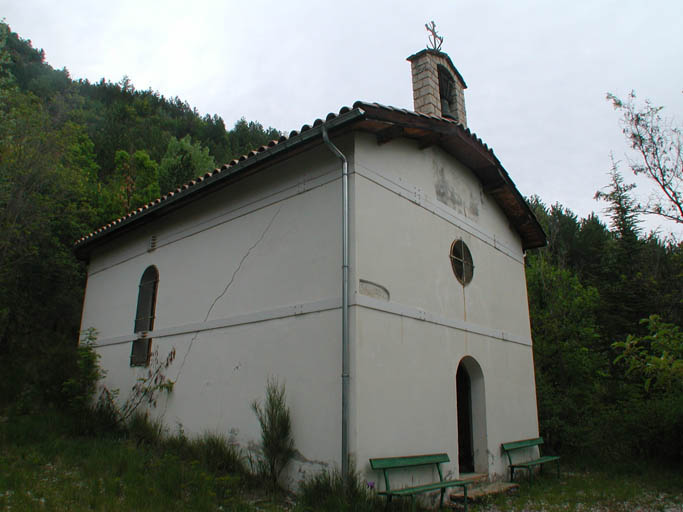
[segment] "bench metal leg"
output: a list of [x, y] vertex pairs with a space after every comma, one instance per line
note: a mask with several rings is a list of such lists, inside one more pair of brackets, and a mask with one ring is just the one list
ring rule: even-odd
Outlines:
[[468, 485], [464, 485], [463, 488], [464, 509], [464, 512], [467, 512], [468, 508], [467, 486]]
[[411, 512], [415, 512], [416, 508], [415, 501], [415, 495], [411, 495]]

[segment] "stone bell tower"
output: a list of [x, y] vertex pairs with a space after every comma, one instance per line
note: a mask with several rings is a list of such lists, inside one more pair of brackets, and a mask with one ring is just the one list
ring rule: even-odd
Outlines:
[[467, 87], [464, 80], [447, 54], [437, 49], [427, 48], [407, 58], [411, 63], [413, 87], [414, 108], [415, 112], [452, 119], [467, 128], [464, 91]]

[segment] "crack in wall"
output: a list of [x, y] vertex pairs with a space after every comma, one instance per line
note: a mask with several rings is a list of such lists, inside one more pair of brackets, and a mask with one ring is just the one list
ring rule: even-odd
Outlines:
[[[205, 316], [204, 321], [205, 323], [207, 321], [212, 311], [220, 299], [224, 297], [234, 282], [238, 274], [246, 260], [254, 249], [261, 243], [272, 226], [282, 207], [280, 205], [255, 243], [250, 246], [241, 259], [235, 270], [234, 270], [230, 279], [225, 286], [223, 290], [212, 302]], [[174, 382], [177, 383], [193, 345], [199, 336], [200, 332], [196, 332], [189, 344], [179, 368]], [[164, 410], [165, 415], [166, 410]]]

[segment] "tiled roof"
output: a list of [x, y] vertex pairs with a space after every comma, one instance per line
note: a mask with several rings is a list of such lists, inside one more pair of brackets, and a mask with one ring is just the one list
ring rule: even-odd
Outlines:
[[[76, 249], [89, 241], [102, 235], [154, 209], [155, 210], [171, 200], [177, 199], [181, 196], [190, 194], [197, 185], [204, 184], [215, 181], [227, 175], [233, 174], [232, 171], [246, 160], [252, 159], [260, 154], [268, 152], [272, 148], [287, 142], [310, 130], [323, 124], [322, 119], [316, 119], [312, 125], [304, 124], [299, 131], [293, 130], [287, 135], [282, 135], [278, 140], [273, 140], [266, 144], [205, 174], [194, 179], [150, 202], [105, 225], [82, 237], [75, 242]], [[351, 111], [349, 107], [345, 106], [340, 109], [339, 114], [329, 113], [326, 117], [325, 123]]]
[[512, 188], [515, 203], [522, 202], [542, 236], [524, 246], [529, 247], [545, 245], [545, 236], [533, 215], [493, 152], [477, 135], [453, 120], [380, 104], [356, 101], [351, 108], [344, 106], [336, 113], [329, 113], [324, 120], [316, 119], [311, 125], [305, 124], [301, 128], [268, 143], [203, 175], [103, 226], [77, 240], [74, 249], [80, 258], [86, 253], [86, 247], [126, 226], [136, 225], [155, 212], [165, 210], [172, 204], [176, 204], [217, 183], [275, 155], [306, 142], [318, 136], [323, 124], [331, 131], [350, 123], [358, 124], [360, 128], [382, 136], [383, 130], [393, 125], [402, 131], [395, 135], [419, 138], [425, 134], [438, 137], [438, 144], [461, 143], [452, 151], [471, 168], [483, 163], [492, 165]]

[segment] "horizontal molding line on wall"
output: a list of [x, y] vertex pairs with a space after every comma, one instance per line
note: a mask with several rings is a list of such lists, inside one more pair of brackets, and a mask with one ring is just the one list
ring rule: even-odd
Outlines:
[[[337, 297], [266, 310], [202, 322], [193, 323], [147, 332], [147, 337], [156, 339], [175, 336], [197, 333], [205, 331], [293, 317], [308, 314], [322, 312], [341, 308], [341, 299]], [[531, 346], [531, 340], [507, 332], [467, 322], [444, 317], [413, 307], [397, 303], [372, 298], [356, 293], [350, 306], [357, 306], [422, 321], [503, 341], [510, 342], [526, 346]], [[108, 338], [95, 343], [97, 347], [113, 346], [132, 342], [139, 337], [132, 333], [128, 335]]]
[[[341, 300], [338, 296], [333, 298], [264, 310], [256, 312], [237, 315], [230, 317], [202, 322], [193, 323], [152, 331], [146, 334], [148, 338], [161, 338], [195, 333], [223, 328], [256, 323], [278, 319], [282, 319], [307, 314], [337, 309], [341, 309]], [[133, 334], [109, 338], [97, 343], [96, 346], [107, 346], [127, 343], [138, 339], [137, 335]]]
[[433, 324], [484, 336], [502, 341], [514, 343], [531, 347], [531, 340], [505, 331], [487, 327], [472, 323], [446, 317], [425, 311], [421, 309], [394, 302], [386, 301], [356, 294], [356, 298], [355, 305], [387, 313], [422, 321]]
[[419, 206], [456, 227], [464, 231], [516, 261], [523, 264], [523, 253], [515, 251], [506, 244], [478, 228], [467, 218], [461, 215], [448, 206], [437, 201], [433, 201], [418, 187], [412, 187], [408, 188], [391, 179], [386, 176], [364, 166], [360, 163], [356, 163], [355, 173], [383, 188]]
[[[250, 202], [222, 212], [212, 217], [180, 230], [173, 231], [165, 235], [157, 237], [156, 251], [175, 242], [191, 237], [218, 226], [265, 208], [279, 204], [295, 196], [326, 185], [342, 179], [336, 167], [327, 167], [315, 174], [307, 174], [295, 182], [290, 183], [286, 186], [267, 195], [258, 198]], [[91, 268], [88, 275], [91, 276], [142, 255], [148, 253], [148, 246], [144, 245], [122, 256], [115, 262], [99, 268]]]

